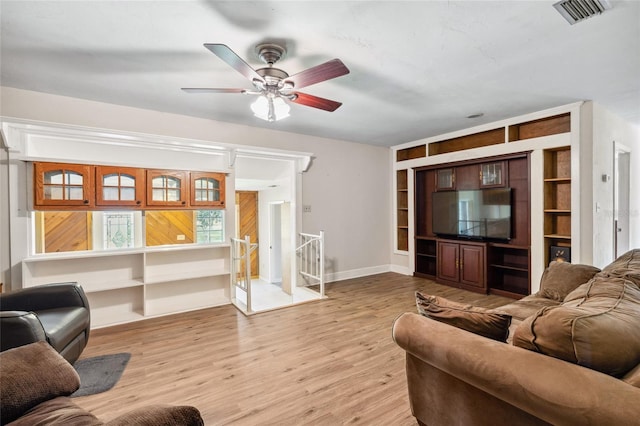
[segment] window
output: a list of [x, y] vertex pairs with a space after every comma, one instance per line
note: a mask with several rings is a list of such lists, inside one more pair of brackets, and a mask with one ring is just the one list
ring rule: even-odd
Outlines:
[[134, 219], [134, 212], [103, 212], [104, 219], [103, 224], [103, 243], [102, 248], [106, 249], [135, 248]]
[[35, 244], [34, 253], [43, 253], [83, 251], [116, 250], [179, 244], [212, 244], [225, 242], [224, 221], [224, 210], [168, 210], [166, 211], [74, 211], [35, 211], [33, 217]]
[[196, 212], [196, 243], [215, 243], [224, 241], [224, 210], [200, 210]]

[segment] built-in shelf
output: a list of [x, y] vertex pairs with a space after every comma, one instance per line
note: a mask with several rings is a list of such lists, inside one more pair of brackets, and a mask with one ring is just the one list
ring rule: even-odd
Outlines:
[[408, 251], [408, 244], [409, 234], [408, 226], [409, 222], [408, 217], [408, 171], [405, 169], [396, 171], [396, 227], [397, 243], [396, 248], [400, 251]]
[[117, 251], [103, 251], [37, 255], [23, 260], [23, 288], [49, 283], [74, 281], [80, 283], [88, 296], [91, 312], [91, 320], [93, 328], [129, 322], [149, 317], [215, 306], [230, 302], [229, 292], [230, 278], [230, 244], [168, 246]]
[[529, 247], [497, 243], [491, 243], [488, 249], [488, 279], [490, 283], [489, 290], [490, 293], [510, 297], [514, 297], [518, 298], [529, 294], [530, 288], [530, 252]]
[[[551, 260], [550, 255], [552, 248], [561, 247], [571, 249], [571, 188], [572, 184], [571, 177], [571, 147], [561, 147], [559, 148], [547, 149], [543, 151], [544, 159], [543, 183], [544, 189], [543, 211], [544, 219], [544, 252], [545, 266]], [[558, 116], [556, 120], [556, 126], [563, 126], [562, 122], [566, 122], [568, 117]]]
[[436, 279], [437, 269], [437, 242], [435, 238], [421, 237], [416, 237], [416, 263], [415, 268], [416, 272], [416, 276], [419, 276], [432, 279]]

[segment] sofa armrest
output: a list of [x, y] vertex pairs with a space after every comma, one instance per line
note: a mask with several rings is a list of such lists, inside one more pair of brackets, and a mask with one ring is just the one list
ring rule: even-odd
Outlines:
[[105, 426], [145, 426], [168, 425], [195, 426], [203, 426], [204, 422], [197, 407], [188, 406], [150, 405], [152, 406], [143, 407], [130, 411], [110, 421], [105, 423]]
[[551, 357], [507, 344], [488, 339], [414, 313], [405, 313], [398, 317], [394, 323], [392, 332], [395, 342], [409, 353], [435, 368], [526, 412], [553, 424], [630, 424], [640, 419], [640, 390], [614, 377]]
[[13, 348], [40, 341], [45, 341], [47, 340], [44, 328], [37, 316], [33, 312], [17, 311], [0, 311], [0, 351], [4, 351]]
[[64, 307], [84, 307], [89, 309], [89, 304], [83, 289], [80, 285], [74, 282], [69, 282], [65, 283], [55, 283], [37, 286], [14, 291], [0, 295], [0, 310], [4, 311], [8, 310], [21, 311], [32, 311], [36, 312], [40, 310], [52, 309]]

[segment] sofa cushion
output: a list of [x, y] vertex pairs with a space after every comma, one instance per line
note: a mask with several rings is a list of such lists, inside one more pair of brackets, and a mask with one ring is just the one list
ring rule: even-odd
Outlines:
[[538, 296], [534, 294], [525, 297], [512, 303], [493, 309], [493, 311], [510, 315], [515, 319], [522, 320], [534, 314], [543, 307], [560, 305], [561, 302], [556, 300]]
[[620, 256], [613, 262], [605, 267], [600, 274], [605, 276], [614, 278], [617, 277], [626, 279], [632, 282], [640, 288], [640, 249], [633, 249]]
[[512, 316], [483, 308], [458, 303], [438, 296], [424, 295], [420, 292], [416, 292], [416, 305], [420, 314], [438, 321], [446, 323], [465, 330], [485, 337], [504, 342], [508, 336]]
[[203, 426], [204, 422], [198, 409], [191, 406], [179, 406], [153, 405], [132, 410], [104, 424], [107, 426], [128, 426], [132, 425], [141, 426], [172, 425], [189, 426]]
[[575, 264], [554, 261], [545, 269], [540, 282], [540, 289], [537, 294], [538, 296], [562, 302], [567, 295], [576, 288], [593, 278], [596, 273], [600, 272], [600, 269], [589, 265]]
[[46, 342], [41, 341], [0, 352], [0, 394], [2, 410], [1, 424], [6, 424], [16, 419], [28, 410], [43, 402], [59, 396], [68, 396], [80, 387], [80, 380], [78, 375], [71, 365]]
[[558, 306], [544, 308], [522, 322], [517, 328], [513, 337], [513, 344], [521, 347], [565, 360], [615, 376], [620, 377], [640, 363], [640, 328], [637, 321], [640, 316], [640, 289], [631, 282], [622, 278], [610, 278], [599, 275], [570, 293], [562, 304]]
[[78, 406], [69, 397], [58, 397], [53, 399], [46, 401], [34, 407], [8, 426], [31, 426], [35, 425], [60, 426], [96, 426], [105, 424], [92, 414], [84, 409]]

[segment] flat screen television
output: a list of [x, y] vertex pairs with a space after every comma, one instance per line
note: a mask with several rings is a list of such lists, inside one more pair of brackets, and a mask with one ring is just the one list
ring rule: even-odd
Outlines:
[[432, 228], [434, 235], [476, 239], [507, 240], [511, 239], [511, 188], [493, 188], [489, 189], [450, 191], [440, 191], [432, 193]]

